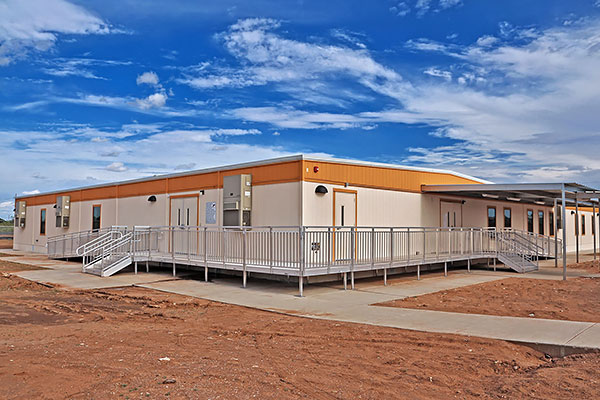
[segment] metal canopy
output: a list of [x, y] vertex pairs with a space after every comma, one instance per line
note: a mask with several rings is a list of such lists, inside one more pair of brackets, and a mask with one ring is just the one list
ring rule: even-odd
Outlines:
[[452, 195], [482, 199], [499, 200], [525, 204], [534, 204], [548, 206], [554, 206], [554, 199], [561, 199], [564, 191], [566, 202], [573, 203], [577, 200], [581, 206], [591, 206], [599, 202], [600, 194], [600, 190], [576, 183], [521, 183], [519, 184], [464, 184], [442, 185], [422, 185], [422, 192], [427, 193]]

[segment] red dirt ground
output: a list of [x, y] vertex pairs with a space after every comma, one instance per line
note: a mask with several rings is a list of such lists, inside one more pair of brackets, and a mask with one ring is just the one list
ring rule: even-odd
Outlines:
[[597, 261], [591, 261], [576, 263], [571, 264], [567, 265], [567, 268], [590, 271], [590, 273], [600, 273], [600, 260], [595, 260]]
[[62, 398], [117, 398], [306, 399], [378, 399], [401, 398], [419, 399], [476, 398], [598, 398], [600, 394], [600, 354], [587, 354], [552, 360], [527, 347], [500, 341], [452, 335], [430, 334], [357, 324], [299, 318], [131, 287], [117, 290], [71, 291], [43, 286], [6, 274], [16, 266], [0, 263], [0, 303], [0, 399]]
[[600, 279], [594, 278], [576, 278], [563, 281], [517, 278], [510, 278], [501, 280], [474, 285], [403, 299], [377, 304], [385, 306], [465, 313], [538, 318], [593, 322], [600, 322]]
[[13, 245], [13, 241], [11, 240], [1, 239], [0, 242], [0, 249], [12, 249]]

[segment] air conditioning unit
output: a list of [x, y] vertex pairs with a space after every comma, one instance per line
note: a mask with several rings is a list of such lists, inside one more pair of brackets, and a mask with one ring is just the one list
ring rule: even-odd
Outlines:
[[57, 196], [56, 201], [56, 227], [58, 228], [62, 227], [67, 228], [69, 227], [70, 217], [70, 196]]
[[15, 227], [25, 228], [26, 222], [26, 210], [27, 206], [25, 201], [17, 201], [15, 211]]
[[223, 176], [223, 226], [251, 226], [252, 194], [252, 176], [249, 174], [239, 174], [241, 175]]

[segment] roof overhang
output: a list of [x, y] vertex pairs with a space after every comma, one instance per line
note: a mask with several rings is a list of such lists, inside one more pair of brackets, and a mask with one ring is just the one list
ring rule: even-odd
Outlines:
[[576, 183], [525, 183], [521, 184], [465, 184], [443, 185], [422, 185], [422, 193], [443, 194], [482, 199], [497, 200], [528, 204], [534, 204], [548, 206], [553, 206], [555, 198], [560, 202], [564, 191], [565, 198], [567, 204], [574, 204], [577, 200], [581, 206], [591, 206], [599, 203], [600, 194], [600, 190]]

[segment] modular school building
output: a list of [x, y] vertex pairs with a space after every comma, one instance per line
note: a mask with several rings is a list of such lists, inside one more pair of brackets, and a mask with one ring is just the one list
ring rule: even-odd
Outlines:
[[[166, 262], [170, 257], [173, 264], [201, 265], [206, 268], [243, 269], [244, 274], [265, 264], [261, 272], [278, 274], [285, 263], [298, 264], [299, 276], [307, 275], [306, 266], [312, 260], [316, 270], [330, 274], [358, 271], [362, 264], [376, 270], [394, 268], [398, 257], [404, 257], [404, 267], [444, 262], [452, 261], [459, 251], [472, 258], [497, 258], [499, 234], [526, 261], [538, 257], [556, 257], [564, 243], [553, 240], [557, 232], [566, 239], [563, 247], [568, 251], [593, 249], [596, 242], [596, 190], [571, 183], [495, 185], [477, 178], [449, 171], [345, 160], [313, 158], [300, 155], [162, 176], [19, 197], [15, 199], [14, 249], [45, 253], [58, 257], [71, 257], [88, 251], [92, 261], [100, 256], [93, 254], [94, 243], [76, 252], [77, 248], [91, 241], [115, 251], [116, 239], [131, 234], [121, 247], [130, 246], [127, 254], [134, 263], [142, 251], [148, 252], [145, 262]], [[522, 247], [534, 242], [538, 252], [525, 255]], [[561, 229], [560, 206], [566, 206], [565, 230]], [[348, 264], [348, 272], [335, 266]], [[286, 236], [292, 243], [285, 244], [281, 238]], [[258, 243], [269, 235], [266, 245]], [[89, 270], [99, 272], [97, 264]]]

